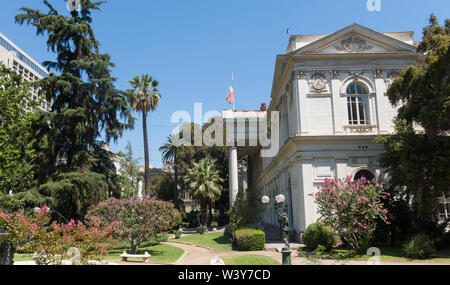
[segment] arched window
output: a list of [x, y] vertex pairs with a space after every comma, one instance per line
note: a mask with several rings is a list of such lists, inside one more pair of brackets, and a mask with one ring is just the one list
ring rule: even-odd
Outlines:
[[348, 95], [347, 99], [348, 115], [350, 125], [365, 125], [369, 124], [368, 119], [368, 100], [367, 96], [361, 96], [368, 94], [366, 87], [362, 85], [358, 84], [352, 84], [348, 86], [346, 94]]
[[354, 181], [357, 181], [364, 177], [368, 181], [372, 181], [375, 177], [375, 175], [371, 172], [369, 170], [365, 170], [365, 169], [357, 172], [354, 177]]

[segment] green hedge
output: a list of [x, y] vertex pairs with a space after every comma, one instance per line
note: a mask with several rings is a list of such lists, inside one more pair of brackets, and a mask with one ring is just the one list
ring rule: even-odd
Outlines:
[[321, 244], [328, 252], [332, 249], [333, 245], [337, 243], [337, 238], [334, 233], [332, 229], [323, 222], [317, 222], [308, 226], [303, 235], [303, 240], [305, 244], [309, 249], [313, 251]]
[[426, 259], [432, 257], [436, 250], [434, 245], [434, 241], [425, 234], [417, 234], [411, 239], [406, 243], [404, 245], [404, 253], [407, 258], [414, 259]]
[[235, 235], [235, 240], [239, 250], [246, 251], [257, 251], [262, 250], [264, 249], [265, 241], [265, 234], [263, 231], [251, 228], [244, 228], [236, 230]]

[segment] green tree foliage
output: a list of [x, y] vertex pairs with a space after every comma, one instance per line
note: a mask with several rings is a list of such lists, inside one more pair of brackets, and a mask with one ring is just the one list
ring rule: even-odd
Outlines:
[[[180, 178], [179, 185], [180, 191], [188, 191], [189, 185], [185, 182], [184, 178], [188, 171], [192, 166], [192, 162], [198, 162], [205, 158], [211, 158], [217, 161], [216, 168], [219, 172], [219, 176], [223, 178], [220, 184], [223, 190], [221, 195], [215, 206], [221, 213], [225, 213], [229, 210], [228, 185], [228, 160], [229, 162], [227, 147], [225, 146], [193, 146], [195, 130], [202, 135], [204, 131], [209, 124], [206, 124], [202, 127], [194, 123], [184, 123], [190, 126], [183, 125], [183, 129], [191, 127], [191, 145], [182, 145], [178, 147], [176, 164], [175, 165]], [[182, 134], [180, 134], [180, 138], [182, 138]]]
[[160, 102], [161, 96], [157, 88], [159, 84], [158, 82], [148, 75], [145, 74], [140, 77], [136, 76], [129, 82], [132, 88], [133, 89], [128, 91], [128, 100], [132, 108], [137, 111], [142, 113], [143, 126], [144, 148], [145, 172], [144, 176], [145, 190], [145, 194], [148, 195], [150, 194], [150, 171], [149, 167], [150, 163], [149, 152], [148, 138], [147, 125], [147, 116], [149, 111], [154, 111]]
[[27, 113], [24, 109], [24, 103], [28, 101], [27, 106], [33, 106], [36, 102], [31, 101], [30, 90], [30, 83], [25, 82], [20, 75], [0, 64], [0, 69], [0, 193], [7, 194], [10, 192], [15, 193], [24, 191], [31, 184], [33, 176], [27, 161], [35, 157], [35, 153], [31, 145], [30, 139], [32, 132], [31, 124], [35, 117], [34, 113]]
[[229, 212], [230, 220], [230, 229], [233, 236], [235, 232], [238, 229], [246, 227], [256, 227], [260, 226], [257, 221], [260, 221], [260, 217], [262, 210], [259, 193], [252, 188], [250, 188], [246, 191], [239, 191], [236, 198], [235, 204]]
[[163, 152], [162, 153], [162, 157], [163, 161], [173, 161], [174, 173], [173, 193], [173, 201], [176, 206], [177, 206], [179, 198], [178, 195], [178, 167], [177, 152], [179, 151], [179, 147], [174, 144], [173, 145], [172, 138], [169, 136], [166, 143], [159, 148], [159, 151]]
[[164, 201], [172, 201], [173, 199], [173, 191], [175, 184], [173, 179], [168, 175], [158, 175], [152, 179], [152, 183], [151, 192], [155, 194], [157, 198], [158, 199]]
[[[450, 125], [450, 20], [446, 20], [445, 26], [440, 26], [436, 18], [433, 14], [430, 19], [430, 24], [423, 29], [423, 39], [418, 47], [418, 51], [426, 55], [425, 64], [419, 64], [407, 67], [393, 83], [388, 92], [390, 102], [394, 105], [401, 104], [395, 123], [396, 133], [390, 136], [379, 137], [376, 141], [385, 145], [385, 151], [380, 160], [382, 166], [387, 169], [390, 177], [389, 184], [400, 189], [406, 189], [406, 194], [413, 198], [414, 210], [414, 224], [417, 230], [426, 232], [437, 225], [438, 198], [444, 192], [448, 192], [450, 188], [450, 142], [448, 134]], [[423, 128], [423, 132], [417, 132], [414, 128], [415, 124]]]
[[134, 158], [133, 153], [132, 147], [130, 142], [128, 142], [126, 148], [126, 153], [118, 153], [117, 156], [119, 157], [120, 167], [119, 172], [120, 176], [119, 178], [121, 189], [121, 198], [125, 199], [136, 198], [141, 190], [139, 186], [140, 181], [142, 180], [139, 171], [139, 159]]
[[221, 183], [223, 180], [220, 176], [219, 171], [217, 170], [215, 165], [216, 161], [210, 158], [205, 158], [196, 163], [194, 161], [192, 168], [189, 169], [184, 179], [188, 186], [190, 196], [197, 202], [200, 204], [202, 217], [202, 225], [206, 226], [208, 221], [207, 215], [207, 207], [220, 198], [222, 190]]
[[57, 54], [56, 61], [44, 61], [44, 66], [55, 72], [40, 82], [40, 86], [48, 100], [53, 102], [51, 112], [40, 113], [37, 121], [33, 124], [34, 134], [37, 140], [35, 147], [38, 151], [38, 158], [33, 165], [39, 187], [33, 190], [35, 196], [42, 195], [51, 197], [54, 201], [53, 207], [67, 218], [81, 219], [89, 205], [94, 204], [110, 196], [116, 196], [120, 194], [114, 165], [111, 159], [111, 153], [103, 150], [99, 141], [100, 136], [107, 142], [118, 139], [126, 128], [132, 127], [133, 121], [126, 95], [114, 87], [115, 78], [111, 76], [111, 68], [115, 66], [110, 60], [110, 56], [99, 52], [99, 43], [91, 26], [93, 20], [90, 13], [99, 9], [104, 2], [93, 2], [89, 0], [81, 0], [81, 10], [72, 10], [68, 16], [61, 14], [47, 0], [43, 3], [49, 9], [46, 13], [30, 8], [21, 8], [22, 13], [15, 17], [17, 23], [30, 25], [36, 28], [37, 35], [48, 35], [47, 44], [49, 50]]

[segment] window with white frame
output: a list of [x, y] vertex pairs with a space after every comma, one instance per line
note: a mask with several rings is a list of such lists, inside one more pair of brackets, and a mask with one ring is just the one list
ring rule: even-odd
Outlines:
[[368, 99], [367, 95], [368, 95], [367, 89], [363, 86], [359, 84], [350, 84], [347, 89], [347, 102], [349, 125], [368, 125], [369, 123], [368, 118], [369, 120], [368, 111]]

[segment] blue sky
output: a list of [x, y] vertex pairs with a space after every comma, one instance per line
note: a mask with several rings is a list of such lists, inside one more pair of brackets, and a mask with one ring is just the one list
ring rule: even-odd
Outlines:
[[[421, 40], [421, 32], [431, 13], [435, 13], [441, 21], [450, 15], [450, 0], [381, 0], [381, 12], [369, 12], [366, 8], [366, 0], [184, 0], [109, 0], [102, 8], [101, 12], [94, 13], [94, 28], [97, 38], [102, 43], [101, 52], [109, 53], [116, 66], [112, 73], [119, 79], [116, 85], [120, 90], [129, 88], [127, 81], [137, 74], [148, 73], [159, 81], [162, 98], [160, 107], [148, 117], [151, 165], [161, 167], [161, 158], [158, 148], [176, 125], [169, 122], [173, 111], [186, 110], [193, 115], [194, 102], [203, 102], [203, 111], [230, 109], [230, 105], [225, 100], [233, 71], [235, 75], [236, 109], [258, 109], [262, 102], [269, 102], [276, 54], [285, 53], [288, 41], [287, 28], [294, 34], [329, 34], [354, 22], [381, 32], [415, 31], [415, 40]], [[47, 52], [45, 43], [46, 37], [35, 36], [35, 30], [28, 26], [20, 26], [14, 23], [14, 17], [20, 7], [44, 8], [39, 0], [2, 0], [0, 12], [0, 31], [8, 37], [39, 62], [54, 58], [53, 54]], [[111, 142], [111, 148], [116, 152], [125, 148], [127, 141], [131, 141], [136, 157], [143, 157], [142, 121], [140, 114], [134, 114], [138, 119], [133, 130], [127, 131], [117, 143]], [[57, 7], [65, 8], [65, 0], [48, 0]]]

